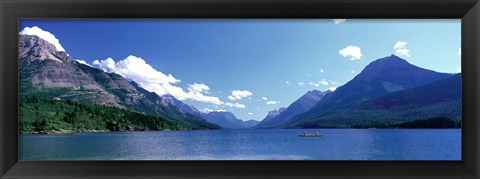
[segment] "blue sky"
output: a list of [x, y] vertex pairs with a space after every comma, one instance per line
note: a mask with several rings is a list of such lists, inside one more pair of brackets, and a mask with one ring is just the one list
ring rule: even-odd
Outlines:
[[257, 19], [253, 20], [229, 19], [99, 19], [61, 19], [32, 19], [20, 21], [19, 32], [26, 27], [38, 27], [53, 34], [69, 55], [75, 59], [82, 60], [91, 65], [109, 72], [116, 72], [128, 78], [141, 83], [146, 89], [162, 94], [169, 93], [200, 110], [225, 110], [233, 112], [238, 118], [246, 120], [250, 119], [261, 120], [266, 116], [268, 111], [287, 106], [308, 91], [316, 89], [323, 91], [343, 85], [359, 73], [369, 63], [375, 60], [392, 54], [396, 54], [417, 66], [441, 72], [458, 73], [460, 67], [461, 19], [437, 20], [369, 20], [351, 19], [334, 21], [330, 19], [289, 20], [283, 19]]

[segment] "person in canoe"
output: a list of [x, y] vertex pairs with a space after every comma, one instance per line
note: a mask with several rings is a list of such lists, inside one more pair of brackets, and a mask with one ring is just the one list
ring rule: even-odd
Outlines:
[[315, 133], [308, 133], [306, 130], [303, 134], [299, 134], [299, 136], [306, 137], [318, 137], [323, 135], [318, 132], [318, 131]]

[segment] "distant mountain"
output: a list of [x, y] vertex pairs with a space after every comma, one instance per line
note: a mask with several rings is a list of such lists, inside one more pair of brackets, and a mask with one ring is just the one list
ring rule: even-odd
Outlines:
[[195, 116], [203, 118], [204, 113], [203, 113], [195, 108], [195, 107], [188, 105], [177, 99], [173, 96], [169, 94], [165, 94], [167, 95], [163, 95], [162, 98], [166, 99], [169, 103], [186, 112], [187, 113], [191, 114]]
[[251, 120], [244, 121], [246, 128], [252, 128], [256, 126], [260, 121], [254, 120], [253, 119]]
[[288, 108], [281, 108], [277, 109], [274, 110], [270, 111], [269, 111], [267, 115], [262, 121], [268, 121], [273, 118], [277, 116], [281, 113], [287, 109]]
[[[148, 101], [147, 101], [131, 108], [136, 109], [143, 111], [149, 111], [154, 114], [158, 116], [164, 116], [175, 119], [192, 126], [197, 126], [201, 128], [216, 129], [220, 128], [220, 126], [209, 122], [205, 119], [201, 117], [196, 116], [182, 110], [171, 104], [170, 104], [169, 100], [161, 97], [154, 92], [150, 92], [138, 86], [135, 82], [131, 82], [134, 87], [145, 96]], [[150, 105], [150, 102], [153, 102], [154, 105]]]
[[205, 114], [202, 116], [208, 121], [212, 123], [217, 124], [225, 128], [234, 129], [238, 129], [251, 127], [252, 121], [248, 122], [248, 124], [244, 121], [235, 117], [231, 112], [217, 111], [213, 111]]
[[73, 60], [64, 52], [57, 51], [53, 45], [38, 37], [33, 35], [19, 35], [19, 67], [20, 95], [25, 96], [32, 96], [49, 99], [60, 99], [114, 106], [120, 108], [132, 110], [161, 117], [167, 120], [180, 121], [195, 129], [214, 129], [220, 126], [209, 123], [205, 120], [183, 112], [171, 104], [154, 93], [149, 92], [137, 85], [132, 84], [120, 75], [113, 73], [106, 73], [103, 71], [77, 62]]
[[308, 111], [295, 117], [287, 123], [284, 127], [312, 127], [316, 126], [329, 127], [340, 127], [339, 124], [331, 125], [321, 124], [326, 115], [333, 115], [334, 113], [343, 112], [370, 100], [377, 98], [386, 94], [418, 87], [439, 80], [450, 78], [454, 74], [440, 73], [415, 66], [392, 54], [392, 56], [387, 57], [376, 60], [367, 65], [363, 71], [350, 81], [337, 89], [318, 103]]
[[235, 117], [233, 113], [229, 112], [217, 111], [213, 111], [205, 113], [202, 112], [198, 110], [194, 107], [184, 103], [173, 96], [169, 94], [165, 95], [161, 96], [171, 104], [175, 106], [184, 112], [200, 118], [206, 119], [207, 121], [211, 123], [216, 124], [224, 128], [233, 129], [249, 128], [252, 127], [258, 123], [258, 121], [252, 120], [248, 121], [244, 121]]
[[318, 102], [323, 99], [325, 95], [330, 93], [331, 91], [322, 92], [317, 90], [309, 91], [294, 102], [286, 108], [280, 108], [277, 112], [277, 110], [269, 112], [269, 115], [258, 124], [257, 124], [256, 128], [268, 128], [277, 127], [282, 125], [286, 123], [293, 117], [297, 115], [305, 112], [315, 105]]
[[312, 120], [301, 124], [301, 128], [334, 127], [343, 127], [362, 126], [398, 123], [403, 122], [419, 120], [438, 119], [442, 119], [457, 120], [461, 119], [461, 74], [456, 75], [442, 80], [438, 80], [428, 84], [405, 90], [395, 92], [370, 100], [364, 102], [350, 109], [334, 113], [329, 113], [322, 116], [316, 120]]

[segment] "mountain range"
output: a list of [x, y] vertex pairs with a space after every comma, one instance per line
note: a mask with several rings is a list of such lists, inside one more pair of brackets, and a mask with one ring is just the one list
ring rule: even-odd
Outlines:
[[210, 123], [206, 120], [181, 110], [173, 105], [168, 101], [154, 93], [148, 91], [142, 88], [135, 83], [131, 82], [119, 75], [114, 73], [107, 73], [103, 71], [77, 62], [71, 59], [65, 52], [57, 51], [53, 45], [38, 37], [33, 35], [19, 35], [19, 66], [20, 96], [32, 96], [53, 99], [71, 100], [113, 106], [123, 109], [128, 109], [147, 114], [158, 116], [164, 119], [174, 121], [179, 121], [194, 129], [217, 129], [222, 127], [215, 124]]
[[184, 103], [173, 96], [169, 94], [161, 96], [165, 99], [178, 108], [188, 113], [198, 117], [206, 119], [208, 122], [216, 124], [224, 128], [229, 129], [235, 129], [250, 128], [256, 125], [260, 121], [252, 120], [248, 120], [246, 121], [236, 118], [233, 113], [225, 111], [212, 111], [202, 112], [194, 107]]
[[169, 121], [175, 121], [194, 129], [214, 129], [269, 128], [307, 128], [330, 127], [344, 128], [374, 124], [387, 124], [440, 118], [445, 119], [460, 119], [461, 113], [461, 74], [441, 73], [418, 67], [397, 56], [393, 55], [378, 59], [370, 63], [357, 75], [344, 85], [339, 87], [334, 91], [310, 90], [287, 107], [271, 111], [262, 121], [244, 121], [237, 118], [230, 112], [222, 111], [203, 112], [190, 105], [186, 104], [169, 94], [160, 96], [143, 88], [138, 84], [114, 73], [108, 73], [73, 60], [67, 53], [56, 50], [55, 46], [34, 35], [19, 35], [19, 72], [20, 96], [32, 96], [49, 99], [71, 100], [81, 102], [99, 104], [156, 116]]
[[261, 121], [255, 128], [268, 128], [282, 125], [288, 122], [291, 118], [303, 113], [307, 111], [312, 107], [326, 95], [330, 93], [331, 91], [322, 92], [318, 90], [309, 91], [294, 102], [286, 108], [281, 108], [278, 110], [270, 111], [266, 118]]
[[374, 123], [390, 123], [437, 118], [459, 119], [461, 115], [460, 109], [461, 99], [460, 93], [461, 83], [461, 74], [455, 74], [441, 73], [415, 66], [395, 55], [391, 55], [374, 61], [365, 67], [364, 70], [344, 85], [338, 88], [333, 92], [327, 94], [320, 100], [307, 110], [299, 114], [292, 117], [282, 124], [269, 127], [286, 128], [303, 128], [336, 127], [344, 128], [359, 125]]

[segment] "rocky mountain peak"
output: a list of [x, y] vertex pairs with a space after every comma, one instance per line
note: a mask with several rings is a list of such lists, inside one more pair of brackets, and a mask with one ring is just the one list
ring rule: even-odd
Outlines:
[[67, 53], [61, 51], [57, 51], [54, 45], [39, 37], [34, 35], [19, 35], [19, 59], [22, 61], [21, 66], [27, 65], [35, 61], [51, 60], [61, 63], [65, 61], [72, 61]]

